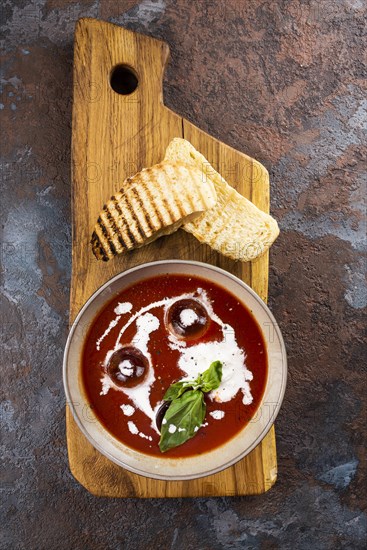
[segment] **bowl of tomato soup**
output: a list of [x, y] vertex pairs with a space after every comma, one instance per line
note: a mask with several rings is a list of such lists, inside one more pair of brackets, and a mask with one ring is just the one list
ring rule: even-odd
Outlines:
[[277, 415], [284, 395], [287, 373], [285, 346], [278, 326], [269, 309], [252, 289], [235, 276], [217, 267], [197, 262], [170, 260], [145, 264], [119, 274], [97, 290], [80, 311], [70, 331], [64, 354], [64, 383], [67, 400], [78, 426], [94, 447], [115, 463], [137, 474], [161, 480], [177, 480], [192, 479], [213, 474], [230, 466], [248, 454], [265, 437]]

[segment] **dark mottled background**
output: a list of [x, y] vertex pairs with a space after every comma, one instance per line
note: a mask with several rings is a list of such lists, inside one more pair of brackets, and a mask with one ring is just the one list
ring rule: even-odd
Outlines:
[[[366, 411], [364, 404], [363, 317], [367, 294], [364, 284], [364, 206], [366, 150], [363, 131], [366, 119], [364, 0], [289, 1], [147, 0], [137, 3], [131, 0], [2, 0], [3, 53], [1, 83], [2, 180], [1, 309], [2, 324], [1, 380], [2, 450], [2, 549], [206, 549], [362, 549], [366, 537], [365, 450]], [[271, 251], [270, 305], [283, 331], [289, 354], [289, 382], [284, 404], [277, 422], [279, 478], [273, 490], [260, 497], [165, 500], [111, 500], [92, 497], [72, 478], [67, 466], [61, 362], [67, 333], [70, 272], [70, 158], [73, 34], [76, 19], [83, 16], [99, 17], [170, 42], [172, 59], [165, 78], [165, 104], [221, 140], [261, 160], [271, 174], [272, 210], [283, 232]]]

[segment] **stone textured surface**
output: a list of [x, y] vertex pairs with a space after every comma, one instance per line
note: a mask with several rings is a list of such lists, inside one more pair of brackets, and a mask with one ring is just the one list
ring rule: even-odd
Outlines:
[[[365, 458], [365, 416], [362, 331], [367, 297], [364, 281], [364, 208], [366, 143], [362, 135], [366, 119], [363, 66], [365, 3], [361, 0], [309, 1], [155, 0], [3, 0], [1, 9], [3, 46], [0, 111], [2, 136], [1, 293], [2, 341], [1, 355], [2, 489], [1, 549], [133, 549], [158, 548], [215, 550], [224, 548], [311, 549], [363, 549], [366, 535]], [[283, 331], [288, 350], [290, 376], [284, 404], [277, 422], [279, 478], [275, 487], [264, 496], [247, 498], [141, 501], [96, 499], [79, 486], [69, 474], [65, 444], [64, 399], [61, 376], [62, 353], [67, 333], [70, 268], [70, 151], [72, 50], [75, 21], [82, 16], [100, 17], [170, 42], [172, 58], [165, 77], [165, 104], [213, 135], [263, 161], [271, 174], [272, 210], [283, 230], [271, 253], [270, 305]]]

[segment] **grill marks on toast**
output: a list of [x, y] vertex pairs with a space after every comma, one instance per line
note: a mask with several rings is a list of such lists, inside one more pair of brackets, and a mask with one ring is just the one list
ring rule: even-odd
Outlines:
[[105, 205], [104, 210], [106, 212], [107, 220], [108, 218], [110, 228], [113, 230], [111, 235], [112, 240], [116, 243], [115, 247], [118, 252], [122, 252], [123, 250], [127, 248], [125, 241], [121, 237], [117, 223], [117, 221], [114, 217], [110, 209]]
[[[121, 246], [121, 251], [128, 248], [126, 243], [122, 237], [120, 233], [120, 228], [119, 224], [123, 224], [125, 223], [123, 218], [122, 213], [117, 200], [115, 196], [113, 196], [109, 204], [109, 208], [106, 207], [109, 214], [114, 223], [113, 228], [115, 228], [118, 240]], [[115, 211], [116, 213], [118, 215], [115, 215]]]
[[116, 249], [112, 241], [110, 240], [108, 231], [105, 225], [100, 216], [99, 216], [95, 230], [98, 237], [103, 250], [108, 256], [116, 254]]
[[[130, 228], [124, 217], [124, 215], [119, 203], [123, 196], [121, 192], [117, 194], [119, 195], [119, 199], [116, 196], [113, 196], [110, 202], [110, 208], [115, 208], [116, 212], [117, 212], [118, 216], [116, 216], [117, 222], [119, 226], [121, 232], [121, 224], [126, 232], [125, 238], [123, 238], [120, 232], [120, 237], [124, 244], [126, 250], [129, 250], [133, 245], [135, 241], [134, 237], [130, 230]], [[129, 240], [129, 242], [126, 241]], [[129, 244], [130, 241], [130, 246]]]
[[[143, 177], [142, 179], [141, 185], [143, 193], [146, 193], [149, 203], [153, 210], [157, 218], [160, 222], [160, 223], [164, 223], [163, 222], [160, 217], [160, 214], [157, 208], [156, 204], [147, 184], [147, 183]], [[147, 218], [147, 222], [149, 218], [151, 224], [152, 230], [152, 232], [158, 228], [153, 224], [151, 216], [152, 215], [147, 213], [148, 217]], [[142, 200], [144, 207], [144, 212], [147, 212], [147, 210], [144, 202]]]
[[157, 217], [160, 226], [163, 226], [164, 220], [162, 217], [161, 212], [158, 207], [156, 201], [151, 192], [149, 188], [149, 183], [153, 188], [153, 184], [161, 190], [159, 185], [158, 187], [158, 181], [156, 175], [152, 173], [152, 169], [148, 168], [142, 172], [142, 176], [141, 181], [142, 188], [146, 193], [148, 197], [150, 204], [153, 208]]
[[139, 204], [146, 221], [147, 224], [151, 233], [154, 231], [154, 226], [152, 225], [152, 221], [150, 215], [145, 206], [139, 194], [135, 188], [132, 189], [132, 194], [133, 194], [136, 201]]
[[101, 259], [104, 261], [108, 261], [109, 258], [103, 247], [97, 234], [95, 230], [92, 235], [92, 237], [91, 242], [93, 251], [97, 259]]
[[123, 188], [105, 204], [94, 229], [91, 242], [93, 252], [97, 258], [105, 261], [122, 252], [142, 246], [164, 234], [169, 234], [187, 221], [201, 215], [201, 213], [215, 204], [217, 198], [214, 186], [211, 181], [207, 183], [203, 182], [200, 170], [195, 167], [191, 167], [181, 162], [164, 162], [140, 172], [131, 178], [125, 180]]

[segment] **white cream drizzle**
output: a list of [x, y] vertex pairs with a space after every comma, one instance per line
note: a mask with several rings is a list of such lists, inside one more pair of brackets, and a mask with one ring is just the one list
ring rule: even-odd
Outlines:
[[131, 311], [133, 307], [132, 303], [128, 302], [124, 302], [122, 303], [120, 302], [116, 307], [114, 310], [115, 314], [120, 315], [131, 312]]
[[100, 394], [101, 395], [107, 395], [108, 391], [114, 386], [109, 376], [105, 373], [102, 377], [101, 379], [102, 387]]
[[[152, 303], [142, 308], [130, 317], [120, 330], [113, 349], [108, 352], [105, 359], [106, 367], [112, 354], [121, 347], [120, 341], [126, 330], [136, 321], [137, 330], [131, 344], [138, 348], [148, 359], [149, 363], [148, 373], [144, 381], [136, 387], [130, 388], [124, 388], [116, 386], [105, 372], [101, 379], [102, 385], [101, 395], [106, 395], [111, 387], [127, 395], [136, 408], [140, 409], [151, 421], [152, 427], [159, 433], [155, 423], [156, 413], [161, 403], [156, 404], [154, 411], [150, 403], [150, 393], [152, 385], [156, 379], [148, 346], [151, 334], [159, 328], [159, 319], [149, 311], [163, 306], [165, 315], [169, 307], [176, 301], [187, 298], [194, 298], [197, 293], [206, 308], [210, 318], [220, 326], [222, 331], [222, 341], [202, 342], [196, 345], [187, 346], [186, 342], [177, 338], [171, 333], [167, 334], [169, 347], [180, 352], [178, 366], [185, 375], [181, 380], [192, 380], [207, 369], [213, 361], [220, 360], [223, 364], [223, 372], [221, 384], [218, 389], [209, 393], [210, 399], [217, 402], [227, 402], [234, 398], [240, 390], [243, 395], [242, 401], [245, 406], [253, 401], [249, 384], [253, 377], [252, 373], [245, 366], [246, 354], [238, 345], [233, 327], [225, 323], [214, 313], [212, 305], [205, 291], [199, 287], [196, 293], [183, 294], [172, 298], [166, 298]], [[112, 328], [117, 325], [123, 314], [132, 311], [132, 303], [120, 303], [115, 309], [116, 319], [112, 321], [102, 337], [96, 343], [100, 343]], [[185, 315], [182, 321], [188, 326], [196, 321], [190, 313], [196, 313], [188, 309], [180, 313]], [[130, 432], [149, 439], [149, 437], [141, 433], [133, 422], [129, 420], [128, 425]], [[210, 413], [214, 419], [221, 420], [224, 416], [224, 411], [217, 410]], [[172, 423], [169, 427], [170, 434], [177, 429]], [[129, 416], [125, 411], [121, 405], [123, 412]]]
[[120, 362], [118, 369], [119, 368], [120, 373], [126, 377], [128, 377], [132, 375], [134, 370], [134, 367], [130, 360], [126, 359]]
[[133, 421], [128, 421], [127, 425], [130, 432], [131, 433], [134, 435], [138, 435], [142, 438], [152, 441], [152, 437], [147, 435], [140, 431], [139, 430], [136, 425]]
[[245, 366], [245, 354], [243, 350], [238, 347], [233, 329], [228, 325], [222, 324], [222, 328], [223, 340], [210, 342], [202, 343], [188, 347], [182, 345], [178, 339], [175, 343], [171, 338], [169, 345], [172, 349], [180, 351], [180, 357], [178, 361], [178, 367], [187, 375], [182, 379], [193, 380], [201, 373], [206, 370], [211, 363], [217, 360], [221, 361], [223, 365], [222, 374], [222, 380], [218, 389], [209, 393], [210, 399], [219, 402], [227, 402], [234, 398], [241, 389], [243, 396], [242, 401], [244, 405], [250, 404], [253, 400], [250, 389], [249, 382], [253, 379], [253, 375]]
[[128, 421], [127, 425], [130, 432], [131, 433], [134, 435], [137, 435], [139, 432], [139, 430], [136, 425], [133, 421]]
[[[129, 388], [118, 387], [114, 385], [114, 388], [119, 390], [129, 397], [136, 407], [140, 409], [154, 424], [155, 418], [155, 414], [150, 403], [150, 395], [151, 387], [155, 380], [155, 374], [152, 365], [151, 357], [148, 350], [148, 343], [150, 338], [150, 334], [159, 328], [159, 319], [150, 313], [145, 313], [136, 320], [137, 331], [132, 342], [133, 345], [137, 348], [148, 358], [149, 364], [149, 368], [146, 377], [142, 383], [135, 387]], [[105, 365], [107, 365], [110, 355], [110, 351], [105, 358]], [[115, 348], [111, 353], [120, 348]]]
[[112, 329], [116, 326], [121, 318], [121, 315], [118, 315], [114, 318], [116, 319], [111, 320], [108, 327], [102, 335], [97, 341], [96, 344], [96, 348], [99, 352], [100, 349], [100, 346], [105, 337], [109, 334]]
[[130, 302], [123, 302], [125, 303], [120, 303], [115, 307], [114, 311], [116, 315], [115, 319], [111, 320], [108, 327], [102, 335], [97, 341], [96, 344], [96, 348], [99, 352], [100, 346], [105, 337], [109, 334], [112, 329], [117, 325], [120, 320], [122, 315], [131, 311], [133, 306]]
[[129, 417], [133, 415], [135, 411], [135, 408], [132, 406], [128, 404], [124, 404], [120, 406], [121, 410], [123, 411], [124, 415]]
[[220, 420], [224, 418], [225, 414], [225, 412], [221, 410], [216, 410], [211, 412], [210, 411], [210, 416], [216, 420]]
[[183, 310], [182, 310], [180, 314], [180, 320], [183, 326], [186, 327], [192, 326], [199, 318], [199, 317], [196, 312], [193, 309], [187, 308]]
[[153, 309], [160, 307], [165, 306], [165, 311], [175, 302], [178, 300], [188, 298], [193, 298], [193, 293], [187, 293], [189, 294], [184, 294], [180, 296], [172, 298], [165, 298], [159, 301], [154, 302], [142, 308], [137, 312], [131, 316], [127, 323], [122, 327], [116, 341], [115, 346], [115, 350], [120, 347], [120, 341], [123, 335], [126, 330], [131, 324], [145, 313], [149, 312]]

